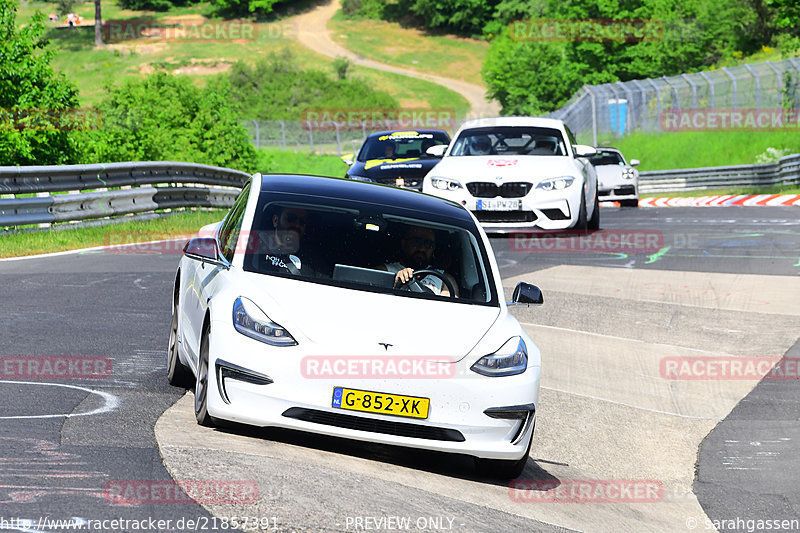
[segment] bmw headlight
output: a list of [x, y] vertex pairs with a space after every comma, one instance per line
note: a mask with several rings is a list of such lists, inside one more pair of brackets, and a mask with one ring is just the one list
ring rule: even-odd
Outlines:
[[482, 375], [493, 377], [514, 375], [523, 373], [526, 370], [528, 361], [526, 345], [521, 337], [511, 337], [502, 347], [492, 354], [484, 356], [471, 366], [471, 370]]
[[546, 191], [566, 189], [572, 185], [574, 181], [574, 177], [568, 176], [564, 176], [560, 177], [548, 179], [543, 180], [537, 184], [536, 188], [541, 189]]
[[259, 341], [275, 346], [290, 346], [298, 344], [294, 338], [281, 326], [273, 322], [257, 305], [247, 298], [240, 297], [234, 302], [233, 311], [233, 319], [234, 327], [239, 333]]
[[431, 183], [434, 188], [442, 190], [454, 191], [462, 188], [462, 185], [458, 181], [445, 178], [437, 177], [431, 178]]

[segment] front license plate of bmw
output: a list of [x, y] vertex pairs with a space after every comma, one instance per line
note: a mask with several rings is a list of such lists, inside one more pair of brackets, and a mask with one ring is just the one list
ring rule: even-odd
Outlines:
[[521, 209], [521, 199], [477, 199], [477, 210], [502, 211], [509, 211]]
[[332, 407], [347, 410], [394, 415], [404, 417], [423, 419], [428, 417], [430, 400], [426, 398], [407, 396], [370, 391], [359, 390], [340, 387], [335, 387], [333, 391]]

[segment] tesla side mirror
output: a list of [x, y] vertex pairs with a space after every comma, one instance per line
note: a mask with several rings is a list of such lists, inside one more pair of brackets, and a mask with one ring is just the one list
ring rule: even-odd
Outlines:
[[448, 147], [445, 143], [441, 145], [437, 145], [429, 147], [426, 151], [426, 154], [430, 156], [439, 158], [443, 157]]
[[220, 255], [216, 239], [211, 237], [198, 237], [190, 240], [184, 247], [184, 255], [192, 259], [222, 267], [226, 269], [230, 267], [229, 263]]
[[597, 152], [595, 148], [587, 145], [573, 145], [573, 150], [575, 153], [576, 157], [591, 157], [596, 156]]
[[631, 159], [630, 161], [630, 165], [633, 166], [638, 166], [640, 163], [641, 162], [637, 159]]
[[537, 286], [523, 282], [519, 282], [515, 288], [512, 297], [512, 304], [544, 304], [543, 295], [541, 291]]

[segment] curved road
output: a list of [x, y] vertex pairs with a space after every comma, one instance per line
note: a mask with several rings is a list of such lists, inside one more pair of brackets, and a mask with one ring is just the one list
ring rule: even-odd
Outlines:
[[[675, 380], [664, 378], [660, 364], [665, 358], [782, 357], [796, 342], [799, 334], [800, 244], [797, 208], [706, 208], [603, 209], [603, 231], [593, 234], [592, 251], [547, 248], [504, 238], [492, 240], [508, 289], [520, 278], [542, 286], [546, 305], [517, 313], [543, 352], [542, 409], [530, 458], [522, 478], [539, 481], [539, 488], [517, 487], [476, 477], [467, 458], [358, 443], [288, 431], [234, 427], [223, 431], [198, 427], [192, 418], [191, 395], [165, 385], [164, 349], [168, 332], [170, 286], [177, 255], [132, 255], [99, 251], [0, 262], [0, 354], [3, 376], [0, 386], [0, 517], [94, 520], [119, 518], [181, 520], [255, 515], [280, 531], [410, 530], [415, 531], [689, 531], [693, 522], [704, 532], [707, 520], [797, 517], [797, 390], [796, 383], [747, 380]], [[631, 503], [551, 502], [581, 480], [590, 480], [596, 488], [630, 481], [659, 490]], [[203, 505], [153, 490], [174, 478], [221, 486], [257, 486], [257, 497], [242, 491], [225, 501], [199, 498]], [[90, 358], [108, 363], [109, 374], [63, 377], [48, 374], [41, 356]], [[609, 250], [621, 236], [640, 234], [656, 236], [648, 249]], [[149, 500], [122, 505], [113, 495], [145, 483]], [[758, 450], [731, 448], [731, 441], [762, 444]], [[748, 471], [731, 468], [731, 451], [746, 466]], [[40, 363], [33, 371], [17, 362], [33, 358]], [[220, 521], [213, 530], [227, 530]]]
[[299, 42], [317, 53], [331, 57], [346, 57], [356, 64], [361, 66], [425, 80], [444, 86], [463, 95], [471, 105], [471, 117], [491, 117], [498, 116], [501, 108], [497, 102], [487, 100], [485, 95], [486, 89], [480, 86], [461, 81], [385, 64], [364, 58], [337, 44], [330, 37], [327, 27], [327, 23], [341, 7], [341, 0], [333, 0], [329, 3], [322, 5], [306, 13], [297, 16], [292, 19], [297, 26], [297, 35]]

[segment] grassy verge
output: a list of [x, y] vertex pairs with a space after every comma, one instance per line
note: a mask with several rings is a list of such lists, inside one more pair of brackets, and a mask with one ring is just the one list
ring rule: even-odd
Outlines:
[[[76, 4], [74, 11], [85, 18], [79, 27], [70, 28], [57, 24], [46, 21], [47, 28], [46, 36], [58, 51], [53, 63], [56, 69], [66, 74], [79, 87], [82, 106], [96, 105], [103, 96], [105, 86], [111, 83], [119, 83], [123, 78], [142, 76], [157, 69], [190, 76], [201, 87], [210, 77], [227, 71], [234, 62], [241, 60], [251, 64], [272, 52], [287, 48], [292, 51], [296, 60], [305, 68], [323, 70], [334, 75], [333, 62], [330, 58], [316, 54], [299, 44], [295, 38], [297, 29], [291, 18], [270, 22], [256, 22], [252, 28], [253, 39], [245, 42], [231, 40], [206, 40], [141, 38], [106, 44], [103, 48], [94, 48], [93, 1]], [[352, 70], [352, 75], [363, 79], [376, 88], [388, 92], [402, 105], [410, 107], [468, 109], [468, 103], [457, 93], [433, 83], [368, 69], [357, 67]], [[124, 21], [163, 25], [197, 22], [230, 24], [231, 23], [210, 17], [211, 6], [206, 2], [185, 7], [175, 8], [167, 12], [130, 11], [121, 9], [113, 3], [103, 5], [103, 21], [115, 21], [116, 35], [123, 35]], [[55, 11], [54, 4], [38, 1], [20, 3], [18, 22], [23, 23], [30, 19], [37, 9], [46, 14]]]
[[340, 10], [329, 24], [332, 39], [339, 44], [366, 58], [401, 67], [482, 85], [481, 68], [489, 46], [489, 42], [450, 35], [436, 35], [418, 29], [401, 27], [398, 23], [369, 19], [346, 19]]
[[654, 193], [640, 194], [640, 198], [678, 197], [696, 197], [724, 195], [747, 195], [770, 194], [791, 194], [800, 195], [800, 186], [781, 188], [782, 187], [747, 188], [713, 189], [698, 191], [675, 191], [660, 193]]
[[[337, 155], [322, 155], [291, 151], [273, 150], [262, 150], [266, 167], [261, 171], [267, 173], [305, 174], [336, 177], [343, 177], [348, 169], [346, 165]], [[347, 147], [343, 146], [343, 150]]]
[[195, 210], [175, 213], [171, 216], [150, 220], [126, 222], [101, 226], [53, 230], [12, 232], [0, 236], [0, 257], [16, 257], [122, 243], [142, 242], [189, 235], [197, 232], [203, 226], [220, 220], [225, 216], [226, 210]]
[[786, 149], [793, 153], [800, 153], [800, 136], [797, 131], [756, 132], [751, 131], [731, 132], [712, 132], [685, 132], [654, 134], [635, 133], [612, 141], [599, 144], [613, 146], [621, 150], [628, 159], [637, 159], [641, 161], [640, 170], [661, 170], [747, 164], [754, 164], [758, 155], [762, 154], [769, 148]]

